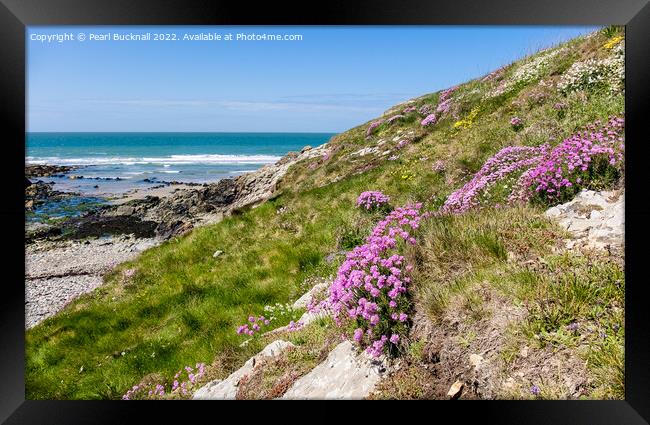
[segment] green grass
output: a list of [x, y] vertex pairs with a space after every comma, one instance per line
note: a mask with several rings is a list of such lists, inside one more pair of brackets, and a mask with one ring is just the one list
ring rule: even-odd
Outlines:
[[[447, 216], [432, 219], [422, 226], [420, 238], [422, 242], [408, 253], [415, 266], [414, 282], [417, 282], [417, 294], [421, 308], [427, 313], [430, 320], [437, 320], [442, 312], [446, 309], [452, 296], [466, 289], [469, 284], [482, 278], [481, 271], [504, 266], [509, 252], [522, 255], [533, 255], [547, 251], [549, 245], [557, 240], [560, 233], [550, 221], [540, 217], [537, 210], [529, 208], [485, 209], [457, 216]], [[466, 301], [468, 307], [477, 306], [477, 300], [469, 296]]]
[[[624, 112], [624, 95], [580, 92], [562, 96], [554, 88], [538, 86], [537, 81], [521, 85], [500, 96], [481, 101], [483, 94], [500, 83], [475, 80], [457, 89], [462, 98], [458, 120], [480, 105], [479, 113], [469, 128], [453, 129], [455, 118], [449, 117], [426, 129], [418, 125], [421, 118], [414, 113], [390, 125], [381, 125], [370, 139], [366, 139], [367, 123], [332, 137], [330, 159], [322, 163], [313, 158], [292, 166], [278, 185], [278, 196], [256, 208], [242, 210], [214, 225], [201, 228], [149, 250], [107, 276], [105, 285], [73, 302], [60, 313], [26, 332], [26, 394], [28, 399], [117, 399], [143, 378], [155, 376], [166, 383], [181, 367], [201, 362], [212, 363], [220, 375], [232, 371], [263, 346], [263, 339], [257, 338], [243, 348], [235, 329], [251, 314], [263, 314], [263, 306], [290, 302], [302, 295], [304, 279], [335, 274], [342, 255], [332, 262], [324, 261], [327, 256], [360, 244], [380, 217], [353, 208], [360, 191], [381, 190], [390, 196], [394, 206], [416, 201], [425, 202], [425, 209], [437, 209], [451, 192], [464, 184], [497, 150], [510, 145], [555, 144], [590, 122]], [[512, 331], [519, 337], [553, 332], [577, 316], [600, 321], [597, 329], [621, 328], [622, 311], [610, 316], [597, 309], [597, 299], [611, 300], [622, 295], [622, 289], [596, 283], [603, 276], [619, 276], [610, 266], [564, 265], [560, 259], [540, 277], [536, 271], [510, 265], [510, 255], [523, 261], [549, 255], [549, 247], [563, 235], [555, 225], [540, 216], [540, 208], [487, 209], [453, 217], [433, 218], [422, 225], [418, 246], [405, 253], [416, 265], [413, 285], [417, 308], [435, 322], [451, 305], [466, 309], [477, 322], [486, 318], [481, 299], [470, 292], [474, 286], [486, 280], [516, 303], [534, 306], [526, 328]], [[608, 398], [621, 396], [622, 332], [609, 332], [603, 338], [594, 340], [586, 358], [603, 384], [599, 391]], [[601, 55], [606, 36], [599, 33], [596, 37], [568, 42], [573, 54], [556, 57], [541, 78], [554, 79], [574, 61]], [[405, 397], [432, 394], [408, 385], [409, 371], [400, 390]], [[374, 146], [382, 139], [379, 151], [392, 150], [390, 154], [350, 155], [365, 147]], [[524, 129], [515, 133], [508, 122], [515, 115], [523, 119]], [[418, 98], [414, 106], [436, 102], [438, 92]], [[431, 165], [439, 159], [448, 163], [444, 173], [433, 172]], [[496, 187], [492, 202], [504, 199], [508, 188]], [[398, 151], [395, 145], [407, 134], [412, 143]], [[563, 100], [568, 106], [560, 116], [552, 105]], [[135, 268], [135, 276], [127, 281], [122, 271]], [[545, 336], [543, 341], [548, 344], [567, 343]], [[315, 357], [306, 356], [298, 363], [311, 365]], [[515, 64], [506, 69], [506, 78], [514, 72]], [[211, 255], [218, 249], [225, 253], [215, 259]], [[575, 267], [577, 279], [565, 271]], [[391, 155], [400, 156], [392, 162], [386, 159]], [[269, 390], [269, 379], [260, 385]], [[470, 334], [464, 343], [471, 344]], [[589, 293], [599, 287], [597, 295]]]

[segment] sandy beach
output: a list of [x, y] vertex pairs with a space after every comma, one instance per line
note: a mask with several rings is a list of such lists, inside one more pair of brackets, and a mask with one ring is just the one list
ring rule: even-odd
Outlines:
[[109, 203], [115, 205], [120, 205], [135, 200], [145, 199], [148, 196], [153, 196], [163, 198], [170, 196], [181, 190], [189, 189], [190, 190], [198, 187], [202, 187], [202, 185], [179, 183], [177, 184], [162, 185], [146, 188], [138, 188], [129, 191], [120, 196], [109, 199]]

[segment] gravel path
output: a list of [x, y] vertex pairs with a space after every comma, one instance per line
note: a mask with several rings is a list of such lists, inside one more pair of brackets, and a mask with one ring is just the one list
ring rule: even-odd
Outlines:
[[117, 265], [135, 257], [142, 251], [160, 243], [155, 239], [138, 239], [131, 236], [122, 236], [118, 237], [104, 238], [85, 241], [41, 242], [26, 246], [25, 310], [26, 314], [26, 328], [30, 328], [59, 311], [72, 300], [84, 293], [92, 291], [103, 283], [102, 276]]

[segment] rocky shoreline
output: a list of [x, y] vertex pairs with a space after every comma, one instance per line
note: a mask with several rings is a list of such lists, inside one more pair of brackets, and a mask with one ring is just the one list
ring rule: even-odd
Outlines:
[[[120, 263], [133, 258], [144, 250], [173, 237], [183, 235], [195, 227], [214, 223], [242, 208], [253, 207], [271, 197], [290, 166], [305, 159], [324, 155], [327, 143], [317, 148], [306, 147], [300, 152], [291, 152], [274, 164], [269, 164], [253, 172], [207, 184], [189, 184], [176, 182], [126, 194], [124, 198], [113, 200], [78, 217], [72, 217], [52, 223], [26, 226], [26, 327], [28, 328], [53, 315], [78, 296], [93, 290], [102, 284], [104, 274]], [[56, 192], [49, 183], [31, 182], [29, 178], [63, 175], [79, 167], [39, 166], [26, 166], [26, 211], [31, 200], [30, 208], [48, 200], [77, 196], [79, 194]]]
[[32, 211], [37, 206], [49, 200], [58, 199], [62, 199], [77, 195], [76, 193], [67, 193], [54, 190], [52, 183], [46, 183], [38, 180], [32, 183], [31, 179], [42, 177], [62, 176], [78, 167], [68, 166], [46, 165], [25, 165], [25, 207], [26, 211]]

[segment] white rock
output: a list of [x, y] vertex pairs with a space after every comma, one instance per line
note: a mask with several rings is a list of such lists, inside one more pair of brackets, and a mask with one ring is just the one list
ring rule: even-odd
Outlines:
[[463, 388], [464, 384], [461, 380], [457, 380], [450, 388], [447, 394], [447, 395], [450, 399], [454, 399], [459, 397]]
[[560, 215], [561, 213], [560, 209], [556, 206], [546, 210], [545, 215], [549, 217], [556, 217]]
[[318, 312], [314, 313], [308, 311], [304, 313], [303, 314], [298, 321], [300, 324], [301, 322], [303, 326], [309, 324], [317, 319], [327, 317], [330, 313], [328, 310], [322, 309]]
[[214, 380], [197, 390], [193, 396], [193, 400], [235, 399], [240, 381], [244, 376], [252, 372], [255, 365], [261, 359], [277, 356], [287, 349], [294, 346], [292, 343], [281, 340], [276, 340], [268, 345], [260, 352], [248, 360], [241, 368], [234, 372], [224, 380]]
[[365, 147], [367, 148], [363, 148], [351, 154], [351, 155], [360, 156], [364, 156], [370, 154], [379, 152], [377, 147]]
[[[561, 226], [573, 233], [573, 239], [566, 242], [566, 248], [573, 249], [576, 245], [599, 249], [614, 245], [621, 247], [624, 243], [624, 192], [617, 196], [617, 192], [598, 192], [583, 190], [570, 202], [550, 208], [545, 212], [546, 216], [556, 218]], [[586, 210], [590, 210], [589, 214], [580, 213]]]
[[317, 284], [304, 294], [297, 300], [296, 300], [292, 306], [295, 309], [306, 308], [313, 296], [326, 289], [330, 284], [329, 280], [325, 282], [322, 282]]
[[469, 357], [469, 361], [471, 365], [475, 368], [479, 368], [484, 360], [483, 357], [477, 354], [471, 354]]
[[288, 391], [284, 394], [283, 399], [361, 399], [368, 396], [382, 376], [382, 362], [373, 360], [362, 354], [357, 354], [353, 346], [349, 341], [345, 341], [335, 347], [324, 362], [319, 365], [306, 375], [297, 380]]
[[586, 220], [572, 220], [567, 229], [568, 230], [572, 232], [581, 232], [589, 230], [592, 226], [593, 224], [589, 221], [585, 219]]
[[592, 210], [589, 216], [590, 221], [591, 220], [598, 219], [602, 217], [602, 213], [598, 210]]
[[215, 391], [219, 384], [224, 381], [216, 379], [210, 382], [205, 385], [195, 392], [193, 399], [197, 400], [210, 399], [210, 394]]

